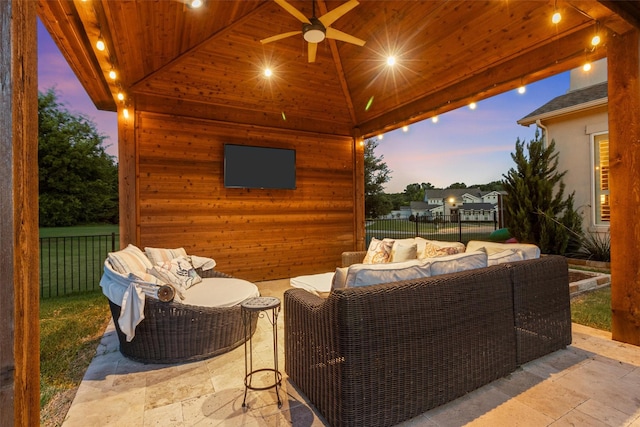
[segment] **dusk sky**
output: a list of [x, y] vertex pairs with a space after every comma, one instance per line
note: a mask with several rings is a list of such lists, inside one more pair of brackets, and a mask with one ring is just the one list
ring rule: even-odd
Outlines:
[[[468, 185], [486, 183], [500, 179], [514, 165], [510, 155], [514, 151], [516, 138], [527, 141], [533, 138], [536, 126], [526, 127], [518, 125], [517, 121], [553, 98], [566, 93], [569, 87], [569, 71], [559, 75], [528, 85], [524, 94], [519, 94], [514, 90], [486, 100], [478, 102], [475, 110], [464, 107], [439, 116], [439, 121], [435, 124], [429, 119], [411, 126], [406, 133], [400, 129], [386, 134], [379, 142], [375, 154], [382, 157], [391, 171], [391, 180], [384, 186], [387, 193], [402, 192], [408, 184], [428, 182], [437, 187], [446, 187], [455, 182], [463, 182]], [[99, 132], [107, 137], [105, 144], [109, 154], [117, 156], [117, 113], [97, 110], [42, 24], [38, 20], [38, 89], [43, 92], [54, 87], [60, 100], [73, 114], [83, 114], [95, 123]]]

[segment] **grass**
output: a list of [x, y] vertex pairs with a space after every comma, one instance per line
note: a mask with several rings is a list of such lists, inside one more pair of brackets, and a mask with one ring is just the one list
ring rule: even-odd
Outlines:
[[76, 236], [99, 235], [104, 235], [114, 233], [119, 234], [119, 229], [118, 225], [102, 224], [97, 225], [91, 225], [67, 227], [43, 227], [39, 229], [39, 233], [40, 237], [59, 237]]
[[608, 286], [603, 288], [585, 293], [572, 298], [571, 305], [571, 317], [573, 322], [594, 328], [611, 332], [611, 288]]
[[40, 304], [40, 385], [41, 425], [50, 426], [60, 426], [77, 389], [93, 357], [110, 317], [110, 313], [107, 301], [100, 291], [71, 295], [69, 296], [42, 300]]

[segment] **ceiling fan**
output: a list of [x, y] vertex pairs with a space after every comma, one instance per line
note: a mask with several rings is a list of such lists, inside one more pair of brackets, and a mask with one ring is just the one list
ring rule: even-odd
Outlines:
[[263, 44], [269, 43], [299, 34], [303, 34], [303, 38], [308, 42], [308, 62], [315, 62], [318, 43], [322, 41], [326, 38], [348, 42], [360, 46], [364, 45], [365, 41], [330, 27], [330, 25], [359, 4], [358, 0], [351, 0], [319, 17], [315, 17], [315, 0], [313, 0], [313, 16], [309, 19], [301, 12], [285, 0], [273, 0], [279, 5], [293, 16], [303, 23], [301, 31], [293, 31], [280, 34], [259, 41]]

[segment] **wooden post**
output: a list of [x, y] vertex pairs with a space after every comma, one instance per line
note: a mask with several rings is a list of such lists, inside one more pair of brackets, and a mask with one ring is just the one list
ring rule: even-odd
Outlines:
[[365, 229], [365, 213], [364, 209], [365, 195], [364, 168], [364, 146], [365, 142], [358, 130], [354, 134], [353, 144], [354, 144], [354, 205], [354, 220], [355, 242], [355, 246], [354, 250], [365, 250], [365, 243], [366, 236]]
[[640, 171], [640, 30], [633, 30], [623, 35], [616, 35], [608, 40], [608, 83], [610, 171], [611, 220], [610, 224], [611, 246], [612, 334], [614, 340], [640, 345], [640, 250], [640, 223], [637, 219], [637, 210], [640, 205], [640, 194], [637, 183]]
[[0, 239], [2, 246], [0, 253], [0, 426], [30, 426], [39, 425], [40, 406], [39, 401], [39, 296], [38, 189], [37, 64], [36, 11], [37, 3], [29, 0], [0, 0]]
[[119, 198], [119, 219], [120, 247], [124, 248], [130, 243], [140, 245], [138, 209], [138, 184], [137, 147], [135, 135], [135, 127], [137, 115], [133, 107], [127, 109], [127, 117], [125, 117], [124, 108], [120, 108], [118, 112], [118, 148]]

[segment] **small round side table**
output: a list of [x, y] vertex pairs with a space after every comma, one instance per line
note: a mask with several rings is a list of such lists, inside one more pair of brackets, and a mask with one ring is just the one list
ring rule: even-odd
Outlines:
[[[275, 297], [254, 297], [245, 300], [241, 304], [242, 317], [243, 321], [245, 337], [244, 350], [245, 348], [245, 377], [244, 381], [245, 387], [244, 397], [242, 407], [247, 407], [246, 400], [248, 390], [264, 390], [275, 388], [276, 392], [278, 407], [282, 407], [282, 402], [279, 395], [279, 391], [282, 381], [282, 375], [279, 370], [278, 365], [277, 334], [277, 319], [281, 307], [281, 303], [279, 299]], [[252, 316], [266, 317], [272, 325], [274, 368], [266, 368], [254, 369], [253, 364], [253, 355], [251, 325]], [[269, 384], [264, 386], [252, 386], [252, 377], [256, 374], [261, 372], [273, 372], [273, 384]]]

